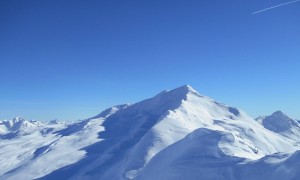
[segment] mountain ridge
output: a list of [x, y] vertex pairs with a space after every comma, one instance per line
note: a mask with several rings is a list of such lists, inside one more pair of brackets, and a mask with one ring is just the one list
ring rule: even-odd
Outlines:
[[[91, 118], [70, 124], [46, 123], [29, 129], [25, 133], [15, 134], [11, 138], [0, 142], [4, 154], [10, 147], [6, 143], [12, 144], [14, 148], [26, 146], [25, 150], [9, 156], [17, 158], [22, 156], [21, 160], [14, 160], [12, 165], [6, 163], [7, 159], [0, 156], [0, 178], [11, 179], [37, 179], [140, 179], [145, 176], [149, 178], [155, 174], [164, 179], [175, 179], [182, 176], [172, 171], [169, 167], [187, 168], [192, 167], [192, 163], [200, 164], [211, 158], [213, 168], [206, 176], [210, 176], [218, 170], [215, 166], [221, 167], [218, 169], [231, 177], [239, 177], [239, 174], [232, 174], [231, 169], [237, 169], [243, 171], [248, 168], [248, 163], [260, 161], [264, 158], [280, 152], [293, 153], [300, 149], [298, 129], [293, 128], [294, 136], [289, 139], [289, 134], [279, 133], [266, 128], [263, 123], [266, 117], [254, 120], [240, 109], [228, 106], [200, 94], [189, 85], [185, 85], [170, 91], [164, 91], [152, 97], [138, 103], [114, 106]], [[159, 159], [166, 159], [163, 164], [170, 174], [159, 171]], [[195, 152], [200, 147], [202, 153], [194, 157], [190, 151]], [[237, 161], [247, 164], [241, 170], [240, 166], [234, 165]], [[287, 117], [282, 113], [276, 112], [273, 117]], [[176, 149], [182, 149], [182, 154], [176, 153]], [[189, 172], [197, 178], [200, 174]], [[193, 157], [198, 161], [187, 161]], [[186, 171], [179, 171], [187, 177]], [[208, 140], [214, 138], [214, 143]], [[213, 148], [215, 154], [210, 154]], [[178, 162], [178, 158], [184, 161]], [[29, 142], [28, 139], [35, 139]], [[169, 157], [168, 154], [175, 154]], [[280, 155], [279, 159], [284, 158]]]

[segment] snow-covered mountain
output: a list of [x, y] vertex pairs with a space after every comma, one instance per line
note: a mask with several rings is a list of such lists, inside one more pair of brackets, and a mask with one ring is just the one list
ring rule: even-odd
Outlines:
[[17, 131], [25, 128], [29, 128], [36, 127], [40, 125], [42, 125], [42, 123], [38, 121], [28, 121], [24, 119], [21, 117], [17, 117], [11, 120], [8, 120], [0, 121], [0, 134], [4, 134], [13, 131]]
[[260, 123], [267, 129], [269, 130], [277, 133], [288, 138], [293, 139], [296, 141], [300, 140], [300, 125], [298, 121], [294, 119], [287, 116], [287, 115], [280, 111], [276, 111], [271, 115], [269, 116], [265, 116], [257, 118], [256, 120]]
[[300, 142], [300, 130], [298, 122], [280, 112], [276, 112], [270, 116], [261, 117], [256, 120], [250, 117], [242, 110], [219, 103], [208, 97], [201, 95], [190, 86], [183, 86], [170, 91], [165, 91], [149, 99], [133, 104], [120, 105], [107, 109], [98, 115], [83, 121], [70, 124], [62, 123], [40, 123], [23, 120], [15, 121], [0, 121], [0, 179], [114, 179], [118, 180], [135, 179], [221, 179], [295, 179], [300, 176]]

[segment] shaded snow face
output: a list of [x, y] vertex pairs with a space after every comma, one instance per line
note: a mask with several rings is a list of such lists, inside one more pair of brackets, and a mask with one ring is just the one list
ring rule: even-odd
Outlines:
[[280, 111], [278, 111], [269, 116], [265, 117], [262, 121], [263, 126], [267, 129], [268, 129], [277, 133], [279, 133], [283, 132], [288, 131], [293, 127], [298, 127], [299, 129], [299, 125], [298, 122], [290, 118]]

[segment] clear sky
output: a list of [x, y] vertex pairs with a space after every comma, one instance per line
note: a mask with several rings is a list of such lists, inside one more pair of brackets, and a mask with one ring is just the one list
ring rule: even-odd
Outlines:
[[251, 13], [289, 1], [282, 0], [243, 0], [223, 1], [201, 0], [135, 0], [106, 0], [0, 0], [0, 119], [9, 119], [15, 116], [22, 116], [28, 119], [45, 120], [59, 119], [64, 120], [74, 120], [87, 118], [95, 115], [104, 109], [116, 104], [136, 102], [152, 96], [165, 89], [172, 89], [185, 84], [189, 84], [200, 93], [211, 97], [223, 103], [243, 109], [252, 116], [267, 115], [277, 110], [281, 110], [293, 117], [300, 118], [300, 1], [256, 14]]

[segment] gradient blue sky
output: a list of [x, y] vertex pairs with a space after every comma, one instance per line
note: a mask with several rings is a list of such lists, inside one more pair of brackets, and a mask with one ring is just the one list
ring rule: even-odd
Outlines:
[[9, 119], [15, 116], [22, 116], [28, 119], [47, 120], [57, 119], [64, 120], [74, 120], [88, 118], [113, 105], [139, 101], [152, 96], [165, 89], [172, 89], [188, 83], [201, 93], [224, 103], [243, 109], [252, 116], [266, 115], [280, 109], [293, 117], [300, 119], [300, 103], [300, 2], [288, 5], [253, 15], [250, 13], [288, 1], [281, 0], [234, 0], [230, 1], [194, 0], [158, 0], [144, 1], [122, 0], [118, 1], [88, 0], [1, 0], [0, 8], [0, 119]]

